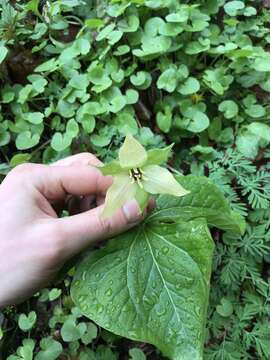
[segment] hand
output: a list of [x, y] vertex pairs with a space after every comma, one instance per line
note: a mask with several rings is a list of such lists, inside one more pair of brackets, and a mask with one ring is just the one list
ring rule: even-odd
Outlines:
[[[100, 215], [105, 194], [112, 182], [112, 177], [103, 177], [96, 167], [102, 163], [93, 155], [88, 153], [82, 153], [57, 162], [52, 165], [28, 164], [21, 165], [12, 170], [0, 186], [0, 272], [1, 276], [0, 285], [0, 307], [21, 302], [41, 288], [48, 285], [63, 265], [65, 261], [94, 243], [129, 229], [139, 223], [146, 214], [141, 214], [135, 201], [129, 202], [110, 219], [102, 220]], [[68, 201], [72, 216], [58, 218], [57, 213]], [[91, 209], [91, 201], [94, 197], [98, 206]], [[148, 210], [154, 205], [150, 202]]]

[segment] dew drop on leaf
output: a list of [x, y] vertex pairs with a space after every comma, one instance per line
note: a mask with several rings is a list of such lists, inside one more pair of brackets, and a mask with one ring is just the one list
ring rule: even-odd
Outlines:
[[162, 252], [164, 255], [168, 254], [169, 250], [169, 247], [165, 246], [162, 248]]
[[111, 296], [112, 294], [112, 289], [110, 288], [108, 289], [107, 289], [105, 293], [107, 296]]

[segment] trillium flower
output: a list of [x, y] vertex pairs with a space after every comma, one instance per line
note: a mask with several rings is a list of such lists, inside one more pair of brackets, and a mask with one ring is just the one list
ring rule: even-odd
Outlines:
[[103, 175], [112, 175], [114, 180], [112, 185], [107, 192], [105, 202], [105, 206], [102, 215], [103, 219], [109, 217], [118, 209], [131, 199], [135, 199], [138, 203], [142, 212], [146, 208], [150, 195], [161, 194], [168, 194], [180, 197], [189, 193], [189, 191], [185, 190], [175, 179], [169, 171], [159, 165], [166, 162], [171, 152], [172, 145], [163, 149], [155, 149], [148, 151], [131, 135], [127, 135], [123, 145], [119, 150], [118, 161], [113, 161], [99, 168]]

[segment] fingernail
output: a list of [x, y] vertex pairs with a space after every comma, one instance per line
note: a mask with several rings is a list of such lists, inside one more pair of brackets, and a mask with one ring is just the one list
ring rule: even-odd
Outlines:
[[123, 211], [128, 222], [129, 223], [135, 223], [139, 222], [142, 218], [142, 213], [136, 201], [134, 200], [132, 200], [128, 202], [123, 206]]

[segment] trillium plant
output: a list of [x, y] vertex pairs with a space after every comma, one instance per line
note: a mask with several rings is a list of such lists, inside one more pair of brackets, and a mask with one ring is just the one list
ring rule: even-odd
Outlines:
[[155, 149], [148, 151], [131, 135], [127, 135], [123, 144], [119, 151], [118, 159], [107, 164], [100, 168], [103, 175], [112, 175], [114, 178], [112, 186], [109, 189], [106, 196], [104, 210], [101, 217], [105, 218], [110, 217], [115, 211], [123, 206], [128, 200], [135, 199], [138, 203], [142, 212], [147, 205], [150, 195], [163, 194], [173, 195], [179, 197], [186, 195], [190, 192], [185, 190], [168, 170], [160, 165], [166, 162], [170, 156], [172, 145], [162, 149]]

